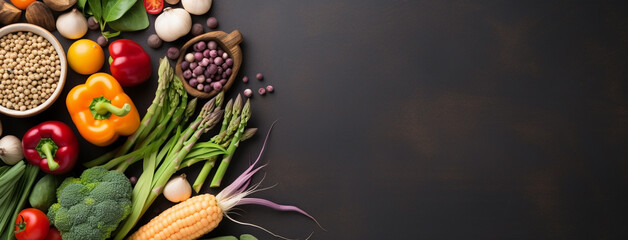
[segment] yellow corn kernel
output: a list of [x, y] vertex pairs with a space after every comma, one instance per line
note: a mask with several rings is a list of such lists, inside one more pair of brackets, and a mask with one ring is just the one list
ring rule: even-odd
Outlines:
[[222, 211], [218, 205], [215, 196], [208, 194], [203, 194], [188, 199], [166, 210], [142, 227], [128, 238], [131, 240], [154, 239], [194, 239], [198, 238], [214, 229], [222, 219]]

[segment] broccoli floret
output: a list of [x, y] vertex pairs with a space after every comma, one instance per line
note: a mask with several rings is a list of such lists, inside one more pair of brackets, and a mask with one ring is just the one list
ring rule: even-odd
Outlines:
[[62, 184], [58, 187], [56, 192], [56, 196], [60, 196], [60, 194], [67, 186], [72, 184], [75, 183], [81, 183], [80, 179], [76, 178], [67, 178], [66, 180], [62, 182]]
[[65, 208], [69, 208], [83, 201], [83, 199], [90, 193], [83, 193], [82, 189], [86, 186], [79, 183], [73, 183], [66, 186], [63, 191], [62, 190], [58, 196], [58, 201], [61, 205], [61, 206]]
[[54, 219], [58, 210], [59, 210], [60, 206], [60, 204], [58, 203], [53, 203], [49, 208], [48, 215], [47, 213], [48, 219]]
[[111, 234], [126, 217], [130, 214], [132, 205], [131, 201], [132, 189], [130, 182], [123, 173], [115, 171], [109, 171], [101, 167], [96, 167], [85, 170], [79, 178], [69, 178], [64, 181], [57, 190], [57, 202], [49, 208], [48, 217], [53, 225], [55, 225], [60, 232], [64, 240], [101, 240], [109, 238]]
[[55, 219], [54, 217], [55, 225], [60, 232], [66, 232], [71, 230], [72, 226], [72, 222], [67, 208], [59, 207], [55, 213]]
[[94, 168], [92, 168], [85, 171], [81, 174], [80, 179], [83, 183], [95, 183], [102, 182], [102, 177], [109, 172], [109, 171], [104, 168], [98, 167]]
[[94, 227], [89, 223], [82, 223], [84, 224], [79, 224], [73, 227], [71, 231], [67, 232], [62, 232], [62, 239], [104, 239], [100, 230]]
[[124, 209], [119, 208], [118, 204], [114, 202], [110, 201], [106, 201], [98, 204], [94, 206], [94, 215], [96, 219], [91, 220], [98, 220], [99, 225], [96, 227], [105, 231], [109, 231], [109, 232], [113, 231], [117, 228], [119, 216], [124, 214]]
[[92, 206], [91, 206], [84, 204], [76, 204], [78, 205], [71, 206], [68, 211], [68, 213], [70, 217], [71, 222], [76, 223], [82, 223], [87, 221], [89, 216], [92, 212]]
[[[106, 199], [127, 199], [131, 198], [132, 192], [127, 190], [126, 188], [122, 188], [118, 187], [119, 183], [107, 182], [103, 182], [94, 188], [91, 192], [90, 196], [95, 200], [99, 202]], [[129, 186], [130, 189], [130, 183]]]

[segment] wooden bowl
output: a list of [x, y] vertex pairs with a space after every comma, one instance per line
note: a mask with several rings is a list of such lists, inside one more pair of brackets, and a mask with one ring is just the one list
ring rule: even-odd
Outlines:
[[209, 92], [200, 91], [190, 85], [187, 80], [183, 77], [183, 73], [180, 65], [188, 51], [194, 44], [200, 41], [208, 41], [213, 40], [217, 42], [219, 47], [229, 55], [233, 60], [232, 73], [229, 77], [226, 83], [222, 88], [221, 91], [225, 91], [229, 89], [234, 82], [242, 62], [242, 54], [239, 45], [242, 41], [242, 35], [237, 29], [228, 34], [222, 31], [214, 31], [203, 34], [193, 38], [183, 45], [183, 46], [180, 50], [180, 55], [176, 64], [175, 71], [181, 80], [187, 92], [194, 97], [203, 98], [209, 98], [214, 96], [220, 92], [220, 91], [213, 90]]
[[67, 69], [67, 64], [65, 51], [60, 43], [50, 32], [43, 28], [36, 25], [25, 23], [13, 24], [0, 28], [0, 37], [4, 36], [10, 33], [17, 32], [31, 32], [42, 37], [51, 43], [55, 50], [59, 58], [60, 64], [60, 76], [56, 87], [50, 97], [36, 107], [22, 111], [7, 108], [1, 105], [0, 106], [0, 113], [10, 116], [20, 118], [30, 117], [38, 114], [50, 107], [57, 99], [60, 95], [66, 81]]

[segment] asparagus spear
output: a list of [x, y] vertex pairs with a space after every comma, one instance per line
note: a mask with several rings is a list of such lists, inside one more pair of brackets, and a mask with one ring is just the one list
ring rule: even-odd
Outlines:
[[227, 103], [225, 107], [225, 112], [221, 128], [221, 132], [225, 130], [230, 121], [232, 115], [233, 103], [233, 99], [230, 99]]
[[212, 187], [219, 187], [221, 183], [223, 177], [236, 149], [238, 146], [241, 138], [244, 132], [244, 130], [251, 115], [250, 108], [250, 100], [247, 101], [242, 110], [242, 117], [240, 121], [240, 125], [238, 129], [235, 133], [227, 151], [218, 168], [210, 185]]
[[159, 135], [168, 135], [174, 126], [178, 125], [181, 119], [181, 115], [185, 113], [184, 112], [187, 107], [187, 94], [185, 94], [180, 97], [182, 98], [177, 97], [172, 99], [170, 103], [170, 108], [165, 117], [160, 120], [158, 124], [155, 128], [141, 143], [136, 145], [135, 149], [139, 149], [146, 146], [150, 143], [155, 140], [159, 141]]
[[[142, 140], [153, 128], [158, 120], [153, 116], [159, 116], [164, 104], [164, 99], [167, 98], [170, 88], [168, 88], [173, 78], [173, 71], [167, 58], [162, 58], [159, 68], [158, 72], [160, 81], [157, 89], [156, 96], [163, 95], [157, 103], [155, 108], [152, 107], [155, 105], [155, 99], [143, 119], [138, 130], [131, 138], [130, 136], [131, 141], [128, 145], [129, 150], [136, 140]], [[127, 145], [125, 142], [125, 146]]]

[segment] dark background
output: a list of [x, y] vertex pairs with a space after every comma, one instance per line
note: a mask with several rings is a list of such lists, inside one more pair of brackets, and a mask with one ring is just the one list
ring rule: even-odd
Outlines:
[[[261, 207], [243, 207], [234, 218], [258, 224], [284, 236], [304, 239], [314, 230], [313, 239], [626, 239], [628, 235], [626, 212], [628, 164], [628, 100], [626, 84], [628, 57], [628, 7], [620, 1], [434, 1], [332, 1], [254, 1], [215, 1], [209, 14], [193, 19], [202, 24], [208, 15], [218, 17], [220, 30], [228, 32], [237, 29], [243, 33], [243, 66], [238, 78], [264, 73], [264, 81], [238, 82], [228, 94], [231, 98], [246, 88], [256, 89], [272, 83], [277, 92], [262, 97], [256, 94], [253, 98], [253, 116], [249, 125], [261, 129], [255, 138], [242, 144], [227, 174], [228, 183], [247, 167], [249, 157], [258, 154], [265, 133], [273, 121], [279, 120], [270, 137], [268, 149], [262, 159], [266, 162], [264, 186], [278, 185], [255, 195], [281, 203], [297, 205], [315, 216], [328, 231], [321, 231], [311, 220], [293, 213], [280, 213]], [[65, 96], [71, 87], [87, 79], [71, 72], [64, 92], [55, 105], [37, 117], [22, 120], [0, 115], [6, 134], [22, 135], [27, 129], [44, 120], [55, 119], [71, 124], [64, 102]], [[154, 95], [157, 80], [154, 76], [150, 83], [126, 89], [143, 115]], [[270, 235], [254, 228], [238, 225], [225, 219], [210, 236], [252, 233], [261, 239], [273, 239]], [[114, 147], [96, 148], [83, 140], [81, 158], [88, 161]], [[153, 69], [168, 47], [182, 45], [187, 38], [154, 50], [146, 48], [153, 57]], [[146, 31], [121, 35], [145, 44], [146, 37], [155, 30], [152, 24]], [[160, 197], [143, 222], [171, 205]], [[90, 32], [88, 38], [95, 40], [98, 33]], [[204, 192], [217, 193], [216, 189], [204, 188]], [[193, 176], [200, 167], [186, 171]], [[71, 42], [60, 38], [66, 49]]]

